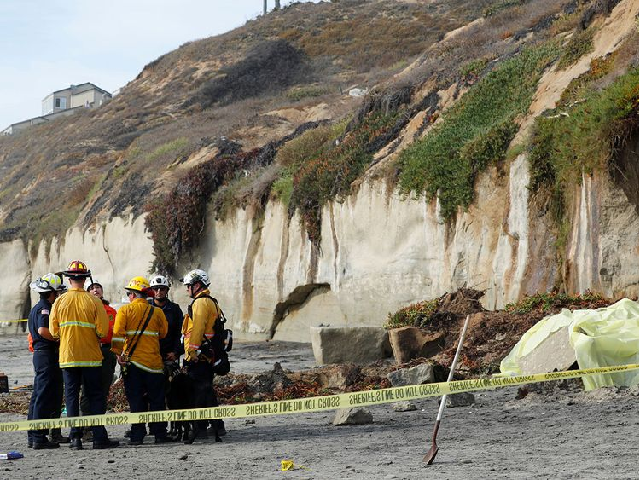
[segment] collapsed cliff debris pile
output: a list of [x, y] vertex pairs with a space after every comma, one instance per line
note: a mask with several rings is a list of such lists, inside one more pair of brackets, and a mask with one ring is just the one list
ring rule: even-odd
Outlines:
[[[272, 370], [256, 374], [231, 374], [214, 379], [215, 389], [221, 404], [231, 405], [267, 401], [273, 401], [314, 396], [329, 395], [353, 391], [376, 389], [391, 387], [386, 375], [391, 369], [387, 366], [376, 366], [362, 367], [350, 364], [344, 365], [334, 365], [303, 371], [294, 372], [283, 369], [277, 361]], [[125, 412], [130, 410], [125, 396], [123, 382], [117, 381], [111, 388], [108, 403], [108, 409], [117, 412]]]
[[120, 377], [111, 387], [107, 401], [107, 409], [117, 413], [129, 411], [129, 405], [125, 394], [124, 383]]
[[454, 354], [458, 338], [466, 315], [472, 315], [456, 375], [460, 377], [498, 372], [501, 361], [519, 340], [524, 333], [545, 316], [559, 313], [563, 308], [572, 309], [594, 309], [611, 305], [615, 301], [590, 292], [579, 295], [570, 295], [554, 292], [538, 294], [524, 299], [517, 303], [507, 305], [504, 310], [486, 311], [479, 302], [484, 292], [466, 288], [461, 288], [454, 292], [447, 293], [437, 299], [423, 302], [409, 306], [389, 316], [389, 327], [411, 326], [418, 327], [428, 335], [443, 335], [443, 348], [439, 353], [427, 359], [415, 359], [399, 366], [402, 368], [429, 361], [444, 367], [450, 365]]
[[31, 391], [12, 391], [7, 394], [0, 394], [0, 412], [5, 413], [16, 413], [26, 415], [27, 413], [31, 395]]
[[292, 372], [284, 369], [276, 362], [272, 371], [254, 375], [239, 374], [216, 378], [214, 382], [216, 386], [216, 390], [221, 403], [230, 404], [237, 404], [261, 401], [270, 401], [324, 395], [329, 395], [355, 391], [377, 389], [390, 387], [390, 383], [386, 377], [390, 367], [374, 365], [362, 367], [351, 364], [325, 366], [304, 371]]

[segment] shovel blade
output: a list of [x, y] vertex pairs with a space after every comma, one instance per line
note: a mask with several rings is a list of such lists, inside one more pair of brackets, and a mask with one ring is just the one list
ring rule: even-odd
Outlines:
[[439, 449], [435, 442], [433, 444], [430, 449], [424, 457], [423, 461], [427, 463], [427, 465], [432, 465], [437, 454]]

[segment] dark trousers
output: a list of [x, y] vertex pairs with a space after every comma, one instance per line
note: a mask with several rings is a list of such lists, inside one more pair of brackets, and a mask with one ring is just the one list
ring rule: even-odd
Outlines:
[[[146, 371], [132, 364], [127, 367], [127, 373], [124, 378], [125, 392], [132, 413], [165, 410], [165, 391], [164, 387], [165, 377], [163, 373], [154, 373]], [[167, 422], [152, 422], [148, 424], [150, 432], [158, 438], [167, 436]], [[130, 441], [137, 441], [142, 440], [145, 434], [145, 425], [142, 423], [132, 424]]]
[[[110, 351], [111, 345], [102, 344], [101, 347], [103, 358], [101, 370], [101, 382], [103, 403], [102, 412], [103, 413], [107, 411], [107, 405], [108, 397], [112, 383], [117, 361], [115, 354]], [[90, 415], [90, 410], [88, 397], [85, 394], [85, 388], [83, 384], [82, 390], [80, 406], [82, 416]]]
[[[192, 403], [194, 408], [207, 407], [213, 407], [218, 405], [217, 397], [213, 389], [212, 380], [213, 382], [213, 371], [212, 366], [209, 361], [190, 362], [184, 361], [187, 370], [187, 374], [191, 380], [192, 389], [191, 394]], [[206, 430], [209, 420], [195, 421], [196, 428], [199, 430]]]
[[[68, 367], [63, 369], [65, 393], [67, 413], [67, 417], [78, 417], [80, 414], [80, 403], [79, 399], [80, 389], [84, 384], [85, 392], [89, 402], [89, 414], [95, 415], [104, 413], [103, 407], [104, 403], [102, 398], [101, 375], [101, 367]], [[106, 441], [108, 437], [107, 432], [104, 426], [92, 426], [93, 438], [93, 442], [99, 442]], [[71, 438], [81, 438], [82, 434], [82, 427], [71, 427]]]
[[[33, 363], [35, 374], [33, 390], [28, 411], [28, 419], [38, 419], [59, 418], [61, 409], [62, 381], [62, 373], [58, 361], [58, 350], [36, 350], [33, 355]], [[41, 442], [45, 440], [46, 430], [30, 430], [28, 433], [28, 438], [35, 442]]]

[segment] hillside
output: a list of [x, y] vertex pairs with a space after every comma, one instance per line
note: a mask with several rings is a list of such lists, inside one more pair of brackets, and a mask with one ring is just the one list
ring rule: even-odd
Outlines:
[[[249, 22], [243, 27], [222, 35], [189, 43], [153, 61], [104, 108], [84, 112], [30, 130], [23, 136], [0, 138], [0, 162], [3, 168], [0, 202], [1, 240], [20, 237], [36, 241], [62, 233], [78, 220], [86, 227], [98, 219], [130, 212], [139, 215], [151, 197], [170, 188], [191, 167], [216, 156], [219, 138], [230, 138], [246, 152], [293, 133], [297, 127], [309, 121], [344, 118], [355, 110], [361, 99], [347, 96], [350, 87], [369, 88], [390, 77], [448, 32], [476, 18], [490, 1], [417, 2], [346, 1], [333, 4], [297, 4]], [[64, 198], [62, 209], [46, 212], [51, 198]]]

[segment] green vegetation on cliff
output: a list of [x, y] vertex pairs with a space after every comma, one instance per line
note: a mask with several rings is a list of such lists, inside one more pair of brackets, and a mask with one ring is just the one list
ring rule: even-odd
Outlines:
[[458, 207], [467, 208], [473, 200], [475, 177], [490, 164], [504, 158], [507, 148], [518, 129], [516, 118], [527, 111], [539, 80], [546, 67], [557, 58], [560, 51], [556, 42], [549, 42], [539, 46], [525, 49], [518, 55], [503, 62], [471, 89], [452, 107], [443, 113], [441, 123], [436, 124], [426, 136], [406, 149], [400, 157], [400, 186], [403, 192], [425, 192], [428, 198], [439, 197], [442, 218], [450, 219], [456, 213]]
[[440, 302], [440, 297], [432, 300], [427, 300], [404, 307], [393, 313], [389, 313], [387, 317], [387, 322], [383, 325], [387, 329], [406, 327], [419, 327], [425, 324], [435, 312], [439, 306]]
[[552, 210], [556, 219], [561, 221], [565, 210], [566, 194], [571, 186], [581, 182], [582, 174], [591, 174], [595, 171], [606, 171], [615, 155], [630, 137], [636, 133], [639, 126], [639, 68], [633, 68], [604, 89], [599, 89], [596, 80], [606, 75], [610, 70], [614, 57], [606, 61], [595, 61], [589, 73], [573, 82], [560, 104], [556, 108], [537, 118], [530, 143], [531, 187], [535, 192], [544, 187], [550, 191], [553, 199]]
[[394, 138], [405, 122], [401, 117], [401, 109], [395, 112], [385, 113], [378, 110], [369, 112], [354, 128], [335, 141], [336, 145], [319, 153], [301, 164], [293, 176], [293, 188], [291, 193], [289, 211], [299, 210], [310, 239], [316, 243], [320, 241], [321, 211], [323, 206], [327, 201], [350, 192], [351, 183], [357, 179], [372, 162], [374, 152]]

